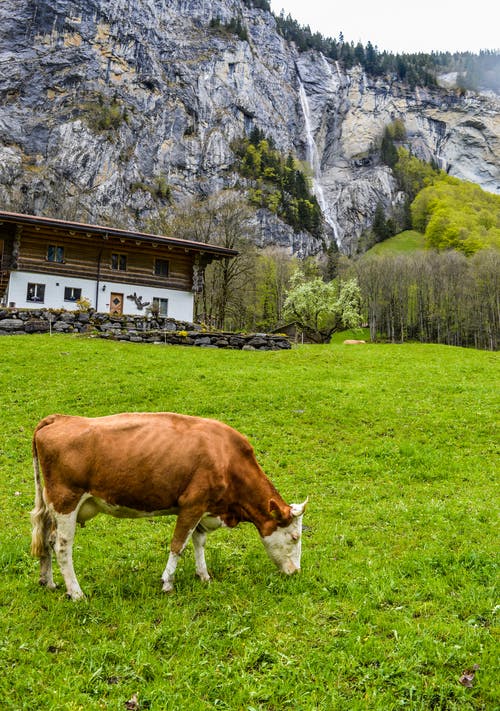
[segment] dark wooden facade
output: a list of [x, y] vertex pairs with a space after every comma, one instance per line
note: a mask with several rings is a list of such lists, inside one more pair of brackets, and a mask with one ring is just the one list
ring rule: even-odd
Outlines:
[[161, 236], [118, 229], [0, 211], [0, 299], [9, 300], [9, 278], [17, 274], [17, 282], [22, 275], [32, 275], [36, 282], [58, 278], [64, 279], [67, 284], [84, 282], [94, 293], [90, 295], [95, 309], [103, 311], [101, 289], [107, 285], [108, 291], [113, 289], [113, 284], [129, 287], [131, 294], [137, 294], [142, 288], [148, 294], [171, 294], [171, 299], [177, 292], [190, 292], [199, 290], [204, 267], [214, 259], [235, 257], [236, 252], [216, 246]]

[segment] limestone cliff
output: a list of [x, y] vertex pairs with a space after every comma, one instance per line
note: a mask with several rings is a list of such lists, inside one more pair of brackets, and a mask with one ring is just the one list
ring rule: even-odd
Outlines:
[[[300, 53], [277, 33], [275, 19], [269, 12], [252, 8], [237, 0], [4, 0], [0, 5], [0, 204], [2, 208], [93, 222], [142, 227], [146, 219], [167, 205], [168, 189], [174, 200], [240, 185], [230, 143], [256, 126], [274, 138], [277, 147], [285, 152], [291, 150], [311, 164], [315, 190], [327, 221], [326, 241], [334, 235], [344, 252], [352, 251], [362, 230], [370, 224], [379, 200], [389, 208], [398, 200], [390, 170], [381, 164], [376, 149], [385, 125], [398, 117], [405, 121], [409, 144], [417, 155], [438, 160], [451, 174], [476, 182], [489, 191], [500, 192], [500, 109], [497, 99], [439, 91], [410, 90], [401, 83], [369, 79], [357, 68], [347, 71], [315, 52]], [[297, 235], [269, 214], [260, 214], [260, 241], [286, 245], [303, 255], [317, 251], [322, 244], [306, 234]], [[242, 35], [224, 27], [237, 18], [245, 30]]]

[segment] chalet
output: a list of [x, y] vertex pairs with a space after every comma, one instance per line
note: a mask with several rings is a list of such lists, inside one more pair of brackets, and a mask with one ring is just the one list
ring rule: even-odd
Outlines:
[[39, 306], [46, 308], [74, 310], [79, 299], [86, 299], [95, 311], [132, 315], [144, 313], [145, 307], [153, 308], [162, 315], [185, 321], [192, 321], [194, 294], [202, 290], [204, 269], [213, 259], [226, 259], [236, 256], [236, 251], [218, 246], [146, 233], [29, 215], [0, 211], [0, 303], [5, 306], [24, 308]]

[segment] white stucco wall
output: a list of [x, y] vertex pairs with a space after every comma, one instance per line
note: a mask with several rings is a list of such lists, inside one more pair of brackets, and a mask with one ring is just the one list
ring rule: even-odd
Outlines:
[[[65, 287], [81, 288], [83, 297], [87, 298], [91, 303], [91, 307], [100, 312], [110, 312], [110, 293], [123, 293], [123, 313], [129, 315], [140, 315], [145, 313], [145, 309], [139, 309], [134, 301], [126, 297], [135, 293], [138, 297], [142, 297], [143, 302], [152, 302], [153, 298], [168, 299], [168, 316], [178, 320], [191, 322], [193, 318], [193, 296], [191, 292], [121, 283], [100, 281], [97, 298], [98, 302], [96, 307], [96, 282], [91, 280], [54, 275], [13, 271], [10, 275], [6, 304], [14, 303], [17, 308], [32, 308], [38, 305], [47, 308], [52, 308], [72, 310], [76, 308], [74, 302], [64, 300]], [[43, 303], [26, 300], [28, 283], [45, 284], [45, 293]]]

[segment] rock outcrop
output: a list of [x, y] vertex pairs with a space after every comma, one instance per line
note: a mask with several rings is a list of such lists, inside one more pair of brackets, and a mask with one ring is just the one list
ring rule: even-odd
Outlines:
[[[300, 53], [278, 34], [273, 14], [235, 0], [60, 0], [3, 0], [0, 8], [0, 204], [3, 209], [138, 228], [167, 205], [169, 196], [177, 201], [241, 184], [235, 169], [232, 142], [256, 126], [272, 137], [282, 152], [293, 151], [311, 164], [315, 190], [329, 227], [325, 240], [335, 237], [343, 252], [352, 252], [363, 229], [370, 225], [378, 202], [390, 209], [398, 200], [391, 171], [380, 163], [377, 150], [384, 127], [397, 117], [405, 121], [409, 145], [417, 155], [437, 160], [449, 173], [477, 183], [489, 191], [500, 192], [500, 110], [496, 99], [469, 95], [462, 97], [445, 89], [412, 91], [400, 82], [370, 79], [357, 67], [348, 71], [316, 52]], [[298, 235], [270, 215], [259, 215], [261, 242], [282, 244], [301, 254], [315, 253], [325, 245], [306, 234]], [[237, 34], [229, 23], [237, 18], [246, 32]]]

